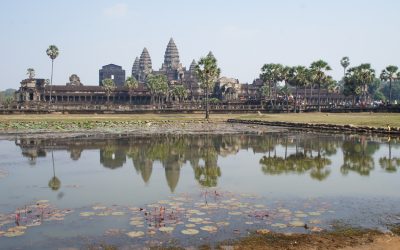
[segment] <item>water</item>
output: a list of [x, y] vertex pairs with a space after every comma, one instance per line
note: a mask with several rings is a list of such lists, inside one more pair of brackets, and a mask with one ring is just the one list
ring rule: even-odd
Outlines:
[[[389, 224], [400, 223], [400, 170], [400, 143], [396, 138], [295, 132], [278, 132], [266, 134], [202, 135], [154, 135], [110, 136], [98, 138], [35, 139], [25, 136], [0, 141], [0, 248], [10, 248], [51, 249], [57, 247], [86, 247], [99, 242], [123, 246], [137, 247], [142, 245], [157, 246], [170, 244], [195, 245], [206, 243], [213, 244], [221, 240], [244, 236], [250, 231], [265, 229], [281, 232], [297, 232], [308, 233], [312, 231], [331, 230], [337, 223], [385, 230]], [[15, 228], [17, 222], [21, 227]]]

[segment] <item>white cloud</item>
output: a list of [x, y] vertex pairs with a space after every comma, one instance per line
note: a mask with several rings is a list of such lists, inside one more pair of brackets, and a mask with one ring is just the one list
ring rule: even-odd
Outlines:
[[104, 15], [108, 17], [115, 18], [121, 18], [126, 16], [128, 11], [128, 7], [126, 4], [122, 3], [118, 3], [114, 5], [104, 9], [103, 12]]

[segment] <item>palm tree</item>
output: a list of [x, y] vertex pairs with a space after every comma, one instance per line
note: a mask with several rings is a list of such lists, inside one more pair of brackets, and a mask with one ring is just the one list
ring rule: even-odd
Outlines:
[[359, 80], [361, 84], [362, 90], [362, 94], [364, 101], [365, 102], [366, 102], [367, 96], [368, 91], [367, 93], [368, 84], [372, 83], [375, 78], [375, 70], [370, 67], [372, 66], [368, 63], [364, 64], [360, 64], [362, 65], [358, 66], [359, 75], [358, 73]]
[[389, 65], [383, 70], [382, 71], [380, 76], [381, 80], [385, 81], [389, 81], [389, 102], [391, 105], [392, 101], [392, 83], [395, 79], [400, 77], [400, 72], [398, 72], [398, 67], [393, 65]]
[[156, 94], [159, 98], [164, 95], [168, 92], [168, 80], [165, 75], [150, 75], [152, 74], [148, 75], [146, 81], [146, 85], [150, 92], [151, 96], [151, 103], [154, 104], [154, 101]]
[[27, 70], [27, 74], [29, 79], [33, 79], [35, 76], [35, 70], [32, 68], [28, 68]]
[[271, 101], [272, 99], [272, 89], [274, 89], [275, 93], [275, 99], [276, 97], [276, 84], [279, 80], [280, 69], [283, 67], [279, 64], [275, 64], [271, 63], [272, 64], [264, 64], [261, 70], [260, 78], [261, 78], [264, 84], [268, 84], [268, 96]]
[[320, 94], [321, 84], [324, 84], [326, 81], [328, 76], [327, 76], [326, 72], [331, 70], [331, 68], [328, 64], [328, 63], [322, 60], [318, 60], [318, 61], [313, 62], [310, 67], [311, 69], [311, 74], [312, 82], [317, 84], [318, 86], [318, 109], [319, 113], [321, 111], [320, 102]]
[[57, 191], [60, 187], [61, 185], [61, 181], [56, 177], [55, 172], [55, 167], [54, 160], [53, 149], [52, 152], [52, 160], [53, 172], [53, 176], [50, 180], [48, 184], [48, 185], [53, 191]]
[[350, 63], [349, 57], [346, 56], [342, 58], [340, 62], [342, 66], [344, 69], [344, 76], [346, 75], [346, 71], [347, 67], [351, 64]]
[[289, 95], [288, 81], [290, 76], [290, 72], [291, 68], [287, 66], [285, 66], [280, 68], [280, 81], [284, 81], [285, 85], [284, 87], [285, 91], [284, 91], [286, 102], [286, 108], [288, 114], [289, 112], [289, 106], [288, 93]]
[[201, 84], [202, 88], [205, 90], [205, 94], [206, 114], [205, 119], [209, 119], [209, 101], [208, 94], [209, 96], [209, 91], [217, 80], [220, 74], [220, 68], [218, 68], [216, 59], [212, 54], [208, 54], [207, 56], [200, 59], [198, 63], [195, 67], [195, 71], [197, 78]]
[[295, 86], [295, 100], [294, 98], [295, 104], [295, 113], [297, 109], [298, 95], [298, 88], [300, 87], [304, 87], [308, 84], [309, 80], [309, 71], [306, 67], [302, 66], [296, 66], [298, 67], [294, 67], [290, 70], [288, 83], [293, 86]]
[[125, 87], [127, 87], [129, 92], [130, 102], [131, 104], [132, 102], [132, 96], [134, 91], [138, 86], [138, 82], [135, 77], [131, 76], [132, 77], [128, 77], [125, 82]]
[[49, 101], [51, 104], [52, 94], [52, 90], [53, 72], [54, 60], [58, 57], [59, 53], [58, 47], [54, 45], [50, 45], [48, 49], [47, 48], [46, 53], [50, 58], [52, 62], [51, 72], [50, 89]]
[[113, 80], [109, 78], [107, 78], [102, 81], [102, 86], [105, 92], [106, 92], [107, 98], [107, 103], [109, 102], [109, 98], [111, 94], [115, 89], [116, 88], [115, 84]]
[[180, 103], [183, 100], [181, 99], [187, 98], [188, 94], [186, 88], [184, 86], [180, 85], [176, 86], [175, 86], [172, 91], [173, 96], [179, 100]]

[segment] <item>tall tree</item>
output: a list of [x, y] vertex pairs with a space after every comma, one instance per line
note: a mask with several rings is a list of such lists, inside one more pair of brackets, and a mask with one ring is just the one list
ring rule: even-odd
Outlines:
[[400, 72], [398, 72], [398, 67], [393, 65], [389, 65], [383, 70], [382, 71], [380, 76], [381, 80], [385, 81], [389, 81], [389, 102], [391, 105], [392, 101], [392, 83], [395, 79], [399, 79], [400, 75]]
[[368, 91], [368, 85], [369, 85], [374, 81], [375, 77], [375, 70], [370, 67], [372, 66], [368, 63], [364, 64], [361, 64], [358, 68], [359, 74], [358, 72], [359, 81], [361, 84], [363, 101], [365, 102], [367, 101]]
[[285, 85], [284, 86], [285, 91], [284, 91], [286, 103], [286, 110], [288, 114], [289, 112], [289, 94], [288, 81], [290, 77], [290, 72], [291, 68], [287, 66], [284, 66], [280, 68], [279, 80], [284, 82]]
[[205, 91], [205, 96], [206, 114], [205, 118], [209, 120], [209, 93], [210, 89], [212, 89], [220, 74], [220, 68], [218, 68], [217, 61], [215, 57], [211, 54], [209, 54], [205, 57], [201, 58], [195, 67], [195, 71], [197, 78], [201, 84], [201, 86]]
[[279, 80], [280, 75], [280, 71], [282, 67], [282, 65], [278, 64], [270, 63], [272, 64], [264, 64], [261, 70], [260, 78], [262, 79], [263, 83], [268, 85], [268, 96], [271, 101], [272, 99], [272, 90], [274, 90], [274, 98], [276, 101], [276, 93], [277, 83]]
[[135, 77], [131, 76], [127, 78], [125, 82], [125, 87], [129, 88], [128, 89], [130, 99], [130, 103], [132, 103], [132, 96], [134, 91], [138, 86], [139, 83], [138, 82]]
[[52, 100], [52, 90], [53, 72], [54, 60], [58, 57], [59, 53], [59, 49], [54, 45], [50, 45], [46, 51], [46, 53], [50, 58], [52, 63], [51, 70], [50, 90], [49, 100], [50, 104]]
[[35, 76], [35, 70], [32, 68], [28, 68], [27, 70], [27, 74], [29, 79], [33, 79]]
[[157, 96], [160, 102], [160, 98], [168, 92], [168, 80], [166, 76], [164, 75], [150, 75], [152, 74], [148, 75], [146, 81], [146, 85], [148, 88], [150, 92], [152, 100], [150, 101], [154, 104], [155, 97]]
[[346, 71], [347, 67], [351, 64], [350, 63], [349, 57], [346, 56], [342, 58], [340, 62], [344, 70], [344, 76], [346, 75]]
[[106, 93], [107, 97], [107, 103], [109, 102], [109, 98], [111, 94], [116, 88], [115, 84], [113, 80], [109, 78], [107, 78], [102, 81], [102, 87]]
[[289, 79], [288, 83], [293, 86], [295, 86], [295, 96], [294, 100], [295, 106], [295, 112], [297, 111], [298, 95], [298, 88], [301, 87], [305, 87], [309, 82], [309, 69], [303, 66], [297, 66], [292, 68], [291, 69], [289, 75]]
[[313, 62], [310, 67], [311, 71], [311, 78], [313, 83], [317, 84], [318, 88], [318, 109], [319, 113], [321, 111], [320, 102], [320, 93], [321, 85], [322, 85], [326, 82], [328, 77], [327, 72], [331, 70], [331, 68], [328, 64], [328, 63], [322, 60], [318, 60], [318, 61]]
[[343, 94], [346, 96], [352, 96], [352, 104], [354, 107], [355, 103], [355, 100], [357, 96], [361, 95], [362, 92], [358, 75], [358, 72], [357, 67], [352, 67], [347, 71], [344, 79], [344, 83]]

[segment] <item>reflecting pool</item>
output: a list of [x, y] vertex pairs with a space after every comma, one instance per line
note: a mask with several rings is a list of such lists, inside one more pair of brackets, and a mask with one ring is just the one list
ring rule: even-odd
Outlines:
[[94, 243], [104, 242], [118, 246], [161, 246], [171, 244], [186, 246], [210, 243], [245, 235], [250, 231], [262, 229], [281, 232], [297, 232], [306, 233], [332, 229], [335, 225], [340, 224], [385, 230], [387, 225], [400, 222], [400, 142], [397, 138], [283, 131], [263, 134], [250, 134], [212, 135], [206, 134], [184, 135], [129, 135], [56, 139], [31, 138], [27, 135], [0, 140], [0, 247], [8, 249], [53, 249], [57, 247], [87, 247]]

